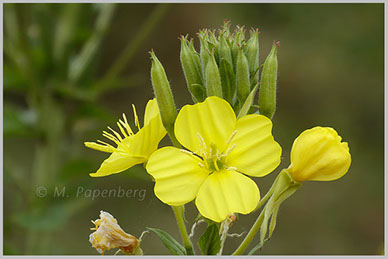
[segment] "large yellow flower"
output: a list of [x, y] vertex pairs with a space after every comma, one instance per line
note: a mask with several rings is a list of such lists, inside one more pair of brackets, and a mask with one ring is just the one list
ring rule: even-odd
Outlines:
[[108, 144], [98, 140], [99, 143], [89, 142], [85, 142], [85, 146], [97, 150], [105, 152], [112, 153], [101, 165], [96, 173], [89, 174], [94, 177], [99, 177], [121, 172], [137, 164], [140, 164], [146, 162], [151, 154], [158, 148], [158, 145], [161, 140], [167, 133], [163, 125], [161, 120], [157, 103], [155, 99], [153, 99], [148, 102], [145, 110], [144, 123], [143, 128], [140, 128], [137, 114], [134, 106], [133, 105], [135, 119], [135, 123], [139, 130], [136, 134], [134, 134], [128, 123], [125, 114], [123, 114], [124, 121], [120, 120], [117, 124], [123, 136], [118, 133], [109, 127], [108, 128], [113, 134], [104, 131], [103, 135], [117, 144], [116, 148]]
[[158, 150], [151, 155], [146, 167], [148, 172], [156, 179], [155, 194], [164, 203], [175, 206], [182, 205], [191, 201], [196, 198], [196, 205], [201, 215], [219, 223], [232, 213], [238, 213], [247, 214], [254, 210], [260, 199], [259, 190], [255, 182], [245, 175], [259, 177], [267, 175], [280, 164], [281, 148], [271, 134], [272, 124], [269, 119], [261, 115], [247, 115], [237, 120], [234, 112], [229, 104], [224, 100], [217, 97], [209, 97], [204, 102], [193, 105], [187, 105], [182, 108], [177, 117], [175, 124], [175, 135], [179, 142], [186, 148], [192, 152], [172, 147], [165, 147]]

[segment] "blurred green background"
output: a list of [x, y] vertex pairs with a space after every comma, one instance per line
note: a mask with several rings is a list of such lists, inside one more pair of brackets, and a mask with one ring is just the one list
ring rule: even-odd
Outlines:
[[[178, 36], [189, 33], [199, 46], [196, 34], [200, 28], [218, 28], [226, 18], [232, 21], [232, 29], [236, 24], [260, 28], [260, 63], [264, 61], [274, 39], [282, 42], [279, 50], [278, 105], [274, 120], [274, 137], [283, 147], [283, 161], [277, 170], [264, 178], [256, 178], [262, 194], [266, 193], [280, 169], [289, 166], [289, 153], [293, 140], [304, 130], [318, 125], [334, 127], [349, 145], [352, 156], [352, 164], [346, 176], [334, 182], [306, 182], [300, 190], [282, 205], [274, 235], [259, 254], [320, 254], [324, 255], [379, 254], [383, 253], [384, 233], [384, 4], [111, 4], [4, 4], [4, 103], [3, 107], [4, 165], [4, 254], [97, 254], [88, 241], [92, 219], [97, 219], [100, 210], [108, 211], [116, 217], [124, 230], [138, 237], [147, 226], [163, 229], [180, 241], [179, 234], [171, 208], [158, 200], [153, 193], [153, 182], [141, 166], [137, 166], [123, 173], [101, 178], [92, 178], [87, 174], [95, 171], [108, 155], [84, 148], [83, 141], [95, 141], [108, 126], [114, 126], [123, 111], [133, 120], [130, 104], [135, 104], [141, 118], [147, 100], [153, 97], [150, 79], [150, 60], [148, 51], [153, 48], [166, 70], [178, 108], [191, 102], [179, 60], [180, 43]], [[93, 199], [84, 192], [77, 197], [78, 188], [96, 190], [119, 189], [146, 190], [145, 197], [100, 198]], [[168, 251], [156, 237], [147, 235], [141, 245], [146, 254], [168, 254]], [[258, 215], [241, 216], [229, 231], [237, 233], [247, 231]], [[225, 254], [230, 254], [243, 238], [231, 238], [226, 241]], [[186, 217], [191, 226], [197, 212], [193, 204], [188, 203]], [[64, 197], [53, 197], [55, 190], [60, 191], [64, 186], [66, 190]], [[194, 238], [195, 243], [206, 226], [200, 225]], [[161, 145], [169, 145], [166, 137]]]

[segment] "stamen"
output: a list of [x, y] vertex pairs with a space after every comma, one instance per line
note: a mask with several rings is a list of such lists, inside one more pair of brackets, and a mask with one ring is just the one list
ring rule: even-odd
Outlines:
[[120, 121], [127, 130], [130, 135], [133, 135], [133, 132], [129, 125], [125, 114], [123, 113], [124, 124], [120, 119]]
[[236, 134], [237, 132], [237, 130], [235, 130], [231, 135], [227, 142], [228, 145], [232, 140]]
[[97, 142], [102, 144], [111, 149], [112, 149], [112, 153], [115, 149], [117, 148], [115, 148], [111, 145], [100, 140], [97, 140]]
[[202, 147], [206, 149], [206, 144], [204, 140], [198, 131], [196, 134], [199, 140]]
[[100, 151], [110, 153], [114, 152], [116, 150], [111, 146], [105, 145], [105, 142], [104, 145], [99, 144], [94, 142], [86, 142], [84, 143], [86, 147]]
[[203, 164], [199, 162], [198, 165], [203, 168], [205, 166]]
[[139, 127], [138, 128], [138, 130], [140, 130], [140, 126], [139, 121], [136, 110], [135, 106], [132, 104], [132, 106], [134, 114], [135, 122], [135, 126]]
[[123, 140], [120, 134], [118, 133], [114, 130], [108, 126], [107, 128], [112, 131], [119, 141], [122, 141]]
[[207, 148], [206, 144], [204, 140], [198, 131], [197, 134], [196, 134], [200, 142], [201, 147], [202, 145], [202, 150], [200, 151], [201, 153], [200, 155], [204, 158], [208, 157], [207, 156]]
[[111, 134], [105, 131], [103, 131], [103, 136], [109, 139], [117, 144], [117, 145], [125, 150], [129, 150], [128, 149], [125, 145], [122, 144], [120, 140], [119, 140]]
[[117, 144], [121, 142], [114, 136], [112, 134], [105, 131], [104, 130], [102, 135], [107, 138], [111, 140]]
[[223, 166], [227, 169], [225, 170], [236, 171], [237, 171], [237, 168], [235, 167], [228, 167], [225, 165]]
[[236, 144], [233, 144], [232, 146], [228, 148], [224, 154], [220, 156], [227, 156], [233, 151], [236, 146]]
[[124, 137], [128, 137], [128, 135], [119, 122], [117, 122], [117, 124], [121, 132], [124, 136]]

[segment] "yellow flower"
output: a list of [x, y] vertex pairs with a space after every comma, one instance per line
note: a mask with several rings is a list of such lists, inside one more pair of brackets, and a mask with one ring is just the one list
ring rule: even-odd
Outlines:
[[146, 167], [148, 173], [152, 175], [156, 181], [155, 193], [158, 198], [165, 203], [174, 206], [182, 205], [191, 201], [196, 198], [196, 205], [200, 213], [205, 217], [217, 222], [220, 222], [233, 213], [247, 214], [254, 210], [260, 199], [259, 190], [255, 182], [245, 175], [259, 177], [267, 175], [280, 164], [281, 147], [273, 138], [271, 134], [272, 124], [269, 119], [261, 115], [247, 115], [237, 120], [231, 106], [224, 100], [214, 96], [207, 98], [204, 102], [193, 105], [187, 105], [182, 108], [177, 117], [174, 130], [177, 139], [183, 146], [192, 152], [172, 147], [165, 147], [158, 150], [151, 155]]
[[125, 253], [129, 254], [134, 252], [138, 249], [138, 240], [133, 236], [124, 232], [124, 230], [119, 226], [117, 221], [112, 215], [107, 212], [101, 211], [100, 214], [100, 219], [91, 222], [95, 224], [95, 228], [91, 228], [91, 230], [95, 230], [95, 232], [91, 233], [89, 237], [89, 240], [92, 245], [99, 253], [104, 254], [105, 251], [114, 248], [119, 248]]
[[349, 150], [348, 143], [344, 142], [341, 142], [341, 138], [334, 129], [327, 127], [315, 127], [305, 131], [296, 138], [293, 144], [291, 152], [291, 164], [287, 171], [292, 175], [294, 180], [299, 182], [306, 181], [328, 181], [335, 180], [343, 176], [349, 169], [351, 162], [351, 157]]
[[134, 106], [133, 105], [135, 119], [135, 123], [139, 130], [138, 132], [134, 134], [128, 123], [125, 114], [123, 114], [124, 121], [120, 120], [117, 124], [123, 137], [118, 133], [109, 127], [108, 128], [113, 134], [104, 131], [103, 136], [118, 144], [116, 148], [108, 144], [98, 140], [99, 143], [89, 142], [85, 142], [85, 146], [97, 150], [104, 152], [113, 153], [101, 165], [96, 173], [91, 173], [90, 176], [95, 177], [105, 176], [121, 172], [137, 164], [140, 164], [146, 162], [151, 154], [158, 148], [158, 145], [161, 140], [167, 133], [162, 123], [159, 112], [156, 100], [154, 99], [148, 101], [145, 111], [144, 122], [144, 127], [140, 128], [138, 117]]

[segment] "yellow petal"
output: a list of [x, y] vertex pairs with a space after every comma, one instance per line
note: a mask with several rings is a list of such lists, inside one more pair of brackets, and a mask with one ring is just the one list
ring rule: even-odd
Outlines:
[[103, 162], [100, 167], [97, 171], [96, 173], [91, 173], [90, 176], [94, 177], [98, 177], [107, 176], [112, 174], [119, 173], [137, 164], [140, 164], [145, 162], [145, 158], [136, 158], [132, 157], [126, 153], [120, 152], [113, 152], [110, 156], [110, 157], [103, 161]]
[[253, 114], [251, 115], [246, 115], [237, 121], [236, 132], [228, 147], [233, 150], [227, 156], [225, 164], [229, 167], [235, 167], [238, 171], [251, 176], [259, 177], [264, 176], [272, 172], [280, 163], [282, 150], [279, 144], [274, 139], [271, 132], [272, 128], [272, 122], [266, 116]]
[[230, 213], [238, 213], [247, 214], [253, 211], [256, 207], [260, 199], [260, 195], [259, 190], [255, 182], [246, 176], [237, 172], [228, 170], [223, 170], [221, 171], [216, 171], [208, 177], [199, 190], [196, 201], [196, 205], [200, 213], [205, 217], [217, 222], [220, 222], [226, 218]]
[[341, 138], [334, 129], [326, 127], [316, 127], [305, 131], [294, 141], [291, 152], [291, 165], [289, 171], [295, 180], [300, 182], [303, 181], [313, 180], [318, 181], [329, 181], [337, 179], [343, 176], [349, 169], [351, 162], [351, 156], [349, 152], [349, 148], [346, 142], [341, 142]]
[[193, 105], [186, 105], [180, 110], [175, 123], [175, 131], [176, 137], [181, 144], [188, 149], [194, 152], [198, 152], [204, 149], [201, 138], [203, 140], [208, 150], [212, 142], [217, 148], [221, 152], [225, 149], [227, 141], [235, 129], [236, 117], [234, 112], [230, 105], [223, 99], [214, 96], [212, 97], [208, 97], [204, 102]]
[[159, 114], [159, 110], [156, 99], [155, 98], [150, 100], [149, 100], [146, 106], [145, 110], [144, 121], [144, 125], [145, 125], [149, 124], [150, 120], [155, 117], [157, 116], [161, 116]]
[[198, 190], [210, 172], [199, 164], [203, 162], [201, 159], [194, 155], [173, 147], [165, 147], [158, 150], [151, 155], [146, 166], [147, 172], [154, 177], [156, 183], [154, 191], [156, 196], [164, 203], [175, 206], [182, 205], [191, 201], [196, 197]]
[[131, 156], [136, 157], [143, 157], [147, 159], [158, 147], [159, 142], [163, 139], [167, 132], [163, 126], [160, 116], [155, 116], [142, 128], [134, 135], [130, 146], [128, 152]]

